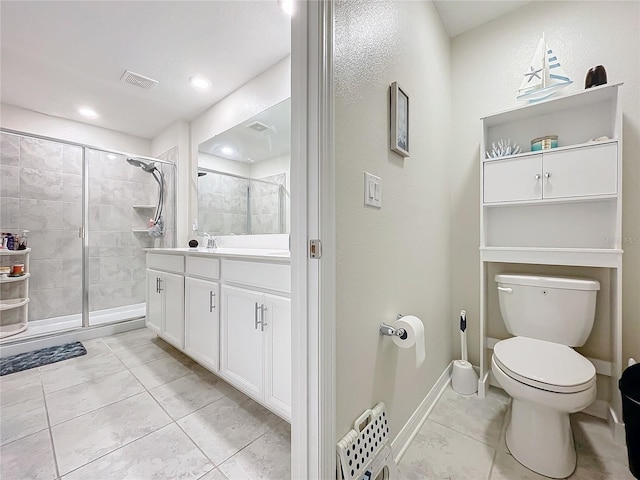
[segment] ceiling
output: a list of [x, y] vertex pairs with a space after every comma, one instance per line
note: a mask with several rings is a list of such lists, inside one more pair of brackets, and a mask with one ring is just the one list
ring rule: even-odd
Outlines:
[[[0, 2], [1, 80], [0, 98], [2, 102], [50, 115], [88, 123], [148, 139], [153, 138], [180, 118], [189, 121], [290, 53], [290, 19], [277, 5], [276, 0], [252, 1], [2, 1]], [[127, 69], [160, 82], [150, 90], [119, 81]], [[189, 82], [189, 77], [200, 74], [212, 81], [212, 87], [205, 91], [196, 90]], [[81, 106], [91, 107], [100, 114], [96, 119], [87, 120], [76, 111]]]
[[452, 38], [460, 34], [484, 24], [509, 12], [517, 9], [531, 2], [531, 0], [527, 1], [511, 0], [495, 0], [491, 1], [479, 0], [475, 1], [461, 0], [434, 0], [435, 6], [448, 34]]
[[[290, 19], [277, 5], [277, 0], [234, 1], [19, 1], [1, 0], [0, 5], [0, 101], [48, 115], [87, 123], [148, 139], [153, 138], [178, 119], [189, 121], [290, 53]], [[434, 2], [448, 33], [452, 37], [528, 3], [524, 1], [440, 1]], [[126, 69], [160, 82], [148, 90], [120, 81]], [[213, 83], [207, 91], [197, 91], [187, 82], [192, 75], [203, 75]], [[91, 107], [100, 115], [89, 121], [76, 111], [81, 106]]]

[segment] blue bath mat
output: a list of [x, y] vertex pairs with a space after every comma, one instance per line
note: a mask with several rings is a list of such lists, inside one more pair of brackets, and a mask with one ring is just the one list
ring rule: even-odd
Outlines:
[[81, 342], [71, 342], [63, 345], [45, 348], [21, 354], [19, 354], [0, 359], [0, 376], [22, 371], [80, 356], [85, 355], [87, 352]]

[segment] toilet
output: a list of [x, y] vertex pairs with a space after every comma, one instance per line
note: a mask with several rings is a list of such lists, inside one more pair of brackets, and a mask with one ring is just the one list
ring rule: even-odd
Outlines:
[[576, 455], [569, 414], [582, 410], [593, 402], [596, 396], [596, 372], [592, 363], [570, 347], [581, 347], [589, 336], [594, 322], [596, 298], [600, 285], [598, 281], [579, 278], [565, 278], [537, 275], [499, 274], [494, 277], [497, 283], [500, 310], [507, 329], [514, 337], [500, 341], [494, 347], [491, 369], [495, 379], [513, 399], [510, 419], [506, 433], [506, 443], [511, 454], [522, 464], [533, 471], [551, 478], [565, 478], [572, 474], [576, 465]]

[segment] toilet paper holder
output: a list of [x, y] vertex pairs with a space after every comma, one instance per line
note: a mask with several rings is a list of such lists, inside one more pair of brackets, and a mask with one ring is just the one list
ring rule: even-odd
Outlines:
[[[397, 336], [404, 340], [407, 338], [407, 334], [404, 328], [396, 328], [392, 326], [385, 323], [381, 323], [379, 329], [379, 334], [382, 336]], [[402, 318], [402, 314], [398, 314], [397, 319]]]

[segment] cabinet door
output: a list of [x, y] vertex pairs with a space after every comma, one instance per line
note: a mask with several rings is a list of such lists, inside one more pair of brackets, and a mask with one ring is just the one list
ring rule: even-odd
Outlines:
[[483, 162], [484, 176], [483, 198], [485, 203], [491, 203], [534, 200], [542, 198], [542, 155], [534, 155], [512, 159]]
[[162, 317], [162, 296], [159, 290], [159, 282], [162, 275], [161, 273], [153, 270], [147, 269], [147, 297], [146, 320], [146, 326], [158, 334], [163, 330]]
[[264, 351], [263, 340], [264, 336], [259, 323], [261, 313], [259, 308], [263, 301], [264, 295], [248, 290], [226, 286], [222, 286], [221, 350], [221, 356], [220, 373], [236, 386], [259, 398], [263, 398], [263, 363]]
[[164, 328], [160, 336], [180, 350], [184, 349], [184, 276], [168, 273], [163, 273], [162, 275], [160, 287], [163, 298], [163, 306]]
[[287, 419], [291, 419], [291, 299], [283, 297], [270, 295], [265, 295], [264, 307], [266, 308], [265, 315], [266, 322], [265, 333], [267, 337], [265, 375], [265, 401], [272, 409]]
[[543, 180], [544, 198], [555, 198], [617, 194], [617, 146], [613, 144], [605, 144], [578, 148], [556, 152], [543, 153]]
[[219, 283], [186, 277], [185, 282], [185, 352], [202, 364], [213, 371], [219, 371]]

